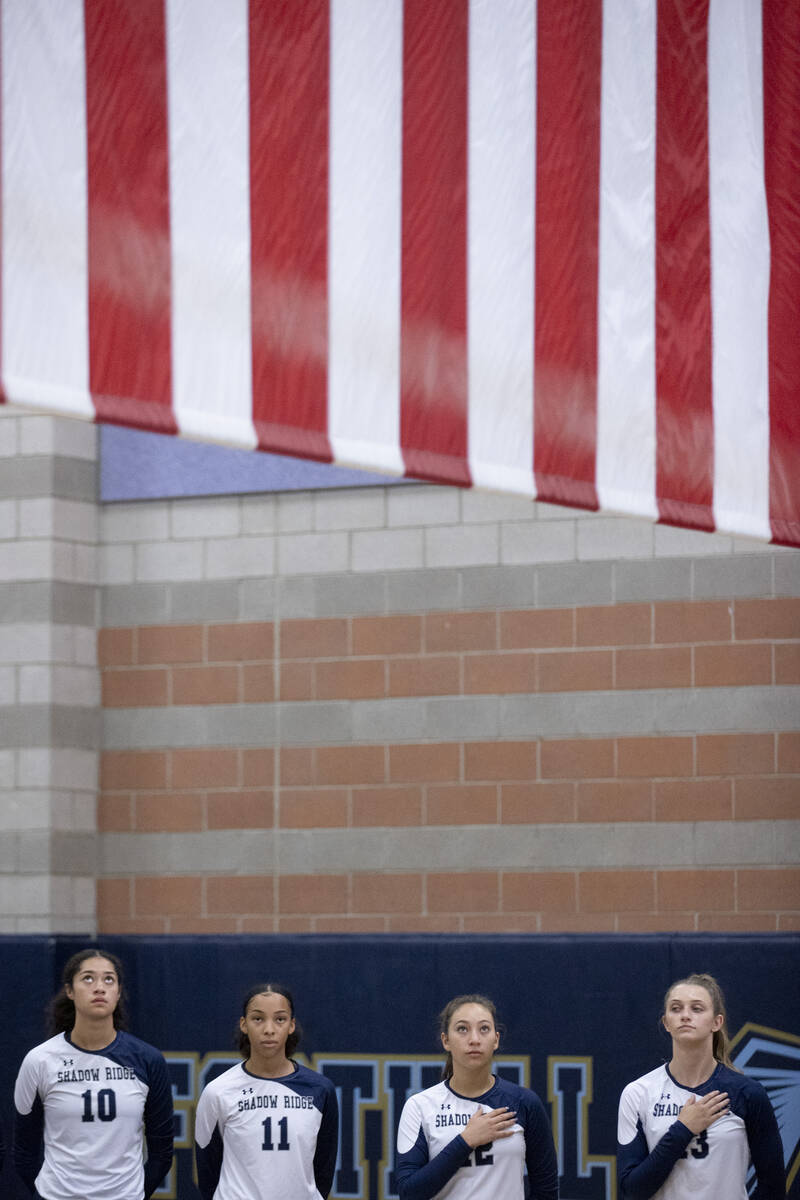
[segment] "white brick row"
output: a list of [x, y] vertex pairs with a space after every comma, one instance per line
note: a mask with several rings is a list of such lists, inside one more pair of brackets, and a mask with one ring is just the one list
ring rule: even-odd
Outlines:
[[503, 524], [501, 531], [501, 561], [503, 565], [524, 565], [532, 563], [541, 563], [571, 561], [575, 558], [575, 522], [539, 522], [517, 523]]
[[[0, 540], [6, 540], [18, 537], [17, 516], [17, 502], [14, 500], [0, 500]], [[2, 433], [2, 426], [0, 426], [0, 433]]]
[[[13, 788], [15, 780], [15, 761], [14, 750], [4, 749], [0, 751], [0, 790]], [[0, 797], [0, 829], [5, 827], [3, 823], [6, 809], [12, 798], [8, 797]]]
[[499, 540], [497, 527], [492, 525], [480, 525], [468, 526], [454, 524], [425, 529], [425, 565], [429, 567], [462, 567], [495, 565], [499, 563]]
[[98, 428], [87, 421], [52, 417], [45, 415], [29, 415], [19, 416], [20, 453], [27, 456], [45, 455], [75, 458], [95, 462], [98, 454]]
[[18, 500], [19, 514], [19, 537], [24, 538], [51, 538], [74, 542], [83, 542], [93, 545], [97, 542], [98, 528], [98, 509], [96, 504], [48, 497]]
[[[15, 788], [11, 794], [3, 798], [0, 804], [0, 830], [5, 834], [11, 831], [49, 830], [51, 822], [50, 792], [45, 790], [34, 790], [24, 791]], [[15, 751], [8, 752], [12, 760], [12, 773]], [[2, 785], [11, 788], [13, 785], [13, 781]], [[0, 772], [3, 770], [0, 762]], [[4, 777], [0, 774], [0, 781]]]
[[5, 405], [0, 405], [0, 458], [6, 458], [15, 457], [19, 451], [19, 421], [14, 412]]
[[[101, 511], [99, 534], [101, 543], [96, 578], [102, 584], [162, 583], [403, 570], [690, 557], [701, 558], [775, 550], [745, 539], [656, 525], [648, 520], [586, 512], [504, 495], [443, 487], [409, 484], [397, 487], [379, 487], [112, 505]], [[57, 577], [92, 579], [91, 563], [81, 566], [73, 560]], [[56, 558], [65, 552], [56, 544]]]
[[252, 537], [207, 541], [205, 548], [204, 577], [214, 579], [222, 578], [226, 579], [253, 576], [269, 576], [275, 574], [276, 554], [276, 546], [275, 539], [268, 537]]
[[18, 702], [22, 704], [46, 703], [82, 707], [96, 707], [100, 702], [100, 673], [92, 666], [76, 667], [31, 665], [19, 667]]
[[241, 515], [238, 503], [229, 501], [220, 503], [213, 500], [188, 500], [171, 505], [169, 514], [171, 535], [175, 539], [218, 538], [237, 537], [241, 527]]
[[351, 558], [352, 570], [359, 572], [418, 569], [424, 565], [424, 548], [423, 531], [418, 528], [401, 529], [354, 533], [352, 539], [352, 553]]
[[47, 932], [66, 931], [65, 921], [74, 923], [78, 918], [78, 928], [86, 929], [95, 919], [95, 884], [93, 878], [14, 873], [0, 875], [0, 909], [6, 921], [16, 921], [17, 928], [10, 932]]
[[350, 538], [346, 531], [328, 534], [316, 533], [300, 534], [278, 538], [277, 561], [278, 574], [285, 575], [327, 574], [345, 572], [350, 569]]
[[60, 832], [95, 833], [97, 829], [97, 800], [95, 792], [67, 791], [50, 791], [50, 829]]
[[203, 541], [144, 541], [136, 546], [135, 559], [135, 579], [144, 582], [183, 581], [200, 580], [204, 578], [204, 562]]
[[96, 791], [98, 779], [98, 755], [96, 751], [73, 748], [55, 749], [40, 747], [17, 750], [17, 785], [24, 789], [46, 789], [53, 785], [61, 789], [72, 789], [85, 793]]
[[96, 666], [96, 633], [94, 629], [82, 626], [50, 625], [43, 622], [0, 624], [0, 666], [14, 664], [28, 667], [38, 664], [63, 664], [68, 666], [91, 667]]

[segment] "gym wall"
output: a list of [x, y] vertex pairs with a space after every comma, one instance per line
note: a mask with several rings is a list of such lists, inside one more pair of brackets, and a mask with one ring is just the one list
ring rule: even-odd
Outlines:
[[0, 864], [4, 930], [123, 933], [787, 931], [799, 928], [800, 558], [796, 550], [450, 488], [409, 485], [98, 504], [93, 427], [6, 410], [0, 421], [3, 480], [0, 605], [0, 780], [5, 846]]

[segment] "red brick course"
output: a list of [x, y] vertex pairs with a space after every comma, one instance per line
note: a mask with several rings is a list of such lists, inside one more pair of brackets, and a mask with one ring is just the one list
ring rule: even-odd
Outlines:
[[[106, 751], [101, 758], [98, 829], [108, 835], [211, 833], [227, 830], [404, 829], [510, 825], [579, 825], [796, 820], [800, 815], [800, 732], [790, 731], [542, 738], [534, 729], [528, 738], [355, 745], [204, 747]], [[785, 686], [800, 683], [800, 601], [792, 599], [730, 600], [461, 612], [104, 629], [97, 635], [104, 704], [110, 708], [154, 708], [312, 701], [340, 704], [385, 699], [707, 688]], [[480, 932], [765, 931], [800, 928], [800, 871], [779, 866], [503, 871], [477, 869], [375, 872], [367, 862], [361, 871], [299, 875], [238, 875], [233, 862], [202, 875], [102, 877], [96, 887], [101, 932]]]
[[795, 868], [721, 870], [700, 868], [693, 870], [475, 871], [453, 872], [355, 872], [343, 874], [238, 876], [228, 875], [106, 878], [97, 883], [98, 912], [104, 932], [209, 932], [362, 930], [421, 932], [535, 931], [562, 932], [774, 931], [800, 926], [800, 871]]

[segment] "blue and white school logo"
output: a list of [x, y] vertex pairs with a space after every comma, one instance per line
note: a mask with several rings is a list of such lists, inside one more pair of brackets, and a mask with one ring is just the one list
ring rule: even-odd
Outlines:
[[[787, 1179], [787, 1192], [791, 1189], [800, 1168], [800, 1037], [777, 1030], [748, 1023], [741, 1029], [732, 1042], [732, 1061], [742, 1072], [758, 1081], [766, 1089], [777, 1117], [783, 1148]], [[748, 1180], [748, 1193], [754, 1189], [755, 1178], [752, 1170]]]

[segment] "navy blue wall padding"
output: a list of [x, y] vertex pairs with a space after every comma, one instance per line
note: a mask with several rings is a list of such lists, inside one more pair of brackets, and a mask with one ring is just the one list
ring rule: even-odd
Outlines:
[[[392, 1128], [410, 1075], [406, 1061], [437, 1054], [436, 1014], [452, 995], [481, 991], [494, 999], [505, 1028], [500, 1054], [530, 1060], [529, 1082], [551, 1113], [558, 1113], [562, 1200], [612, 1200], [617, 1104], [623, 1085], [668, 1058], [669, 1042], [657, 1027], [663, 996], [671, 981], [695, 971], [711, 971], [725, 988], [735, 1061], [764, 1082], [778, 1108], [792, 1185], [788, 1195], [800, 1198], [800, 934], [675, 935], [495, 935], [366, 935], [107, 937], [98, 942], [121, 957], [126, 967], [132, 1031], [175, 1058], [174, 1077], [178, 1090], [195, 1096], [202, 1081], [200, 1058], [211, 1052], [234, 1055], [232, 1039], [244, 990], [260, 980], [280, 980], [292, 986], [304, 1034], [300, 1051], [337, 1058], [328, 1069], [342, 1087], [344, 1142], [334, 1195], [361, 1200], [388, 1200], [392, 1195]], [[44, 1039], [43, 1009], [58, 986], [63, 962], [89, 939], [61, 936], [0, 937], [2, 995], [0, 1100], [7, 1161], [14, 1078], [25, 1051]], [[178, 1150], [172, 1183], [157, 1195], [195, 1198], [189, 1149]], [[6, 1160], [0, 1185], [2, 1197], [19, 1197]], [[190, 1135], [191, 1098], [182, 1104], [179, 1130]], [[435, 1064], [425, 1064], [424, 1083], [434, 1082]], [[511, 1061], [510, 1074], [524, 1069]], [[592, 1099], [582, 1096], [591, 1083]]]

